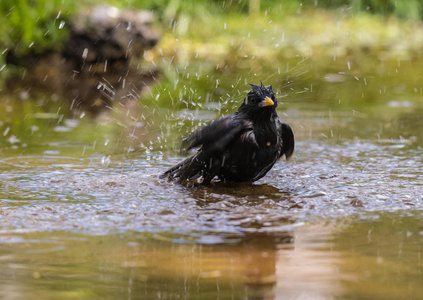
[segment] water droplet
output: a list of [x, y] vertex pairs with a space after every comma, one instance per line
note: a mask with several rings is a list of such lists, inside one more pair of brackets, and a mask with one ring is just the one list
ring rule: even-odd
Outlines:
[[3, 135], [4, 136], [6, 136], [10, 130], [10, 127], [8, 127], [4, 130]]
[[110, 156], [103, 156], [101, 159], [101, 163], [102, 165], [108, 167], [111, 162]]
[[8, 140], [9, 143], [12, 144], [18, 143], [20, 141], [15, 135], [11, 135]]
[[88, 55], [88, 50], [89, 52], [88, 48], [84, 48], [82, 55], [82, 58], [85, 60], [86, 59]]

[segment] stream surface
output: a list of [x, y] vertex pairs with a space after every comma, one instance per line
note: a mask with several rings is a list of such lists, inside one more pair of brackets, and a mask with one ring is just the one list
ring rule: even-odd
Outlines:
[[196, 71], [188, 67], [171, 94], [164, 82], [151, 88], [151, 100], [116, 106], [111, 112], [93, 119], [81, 112], [68, 112], [68, 103], [57, 100], [57, 95], [29, 93], [25, 86], [2, 99], [5, 104], [1, 113], [0, 191], [0, 295], [2, 299], [349, 299], [419, 299], [423, 293], [423, 180], [422, 90], [416, 79], [407, 77], [407, 70], [419, 65], [393, 63], [392, 68], [402, 74], [391, 77], [388, 64], [380, 73], [358, 73], [353, 67], [349, 74], [346, 62], [339, 61], [328, 73], [309, 62], [300, 62], [297, 73], [273, 74], [268, 80], [278, 92], [280, 117], [292, 126], [296, 137], [296, 154], [289, 162], [282, 160], [263, 178], [253, 184], [234, 184], [218, 183], [210, 187], [189, 187], [158, 179], [158, 175], [189, 154], [179, 151], [180, 138], [199, 126], [222, 114], [231, 113], [240, 105], [249, 82], [256, 83], [263, 74], [249, 74], [244, 80], [232, 80], [240, 74], [199, 75], [195, 80], [185, 75]]

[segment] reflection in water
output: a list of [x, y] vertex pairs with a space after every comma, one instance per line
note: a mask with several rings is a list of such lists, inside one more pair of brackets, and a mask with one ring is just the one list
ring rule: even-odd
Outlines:
[[129, 111], [139, 105], [138, 101], [142, 94], [158, 81], [160, 76], [158, 69], [142, 69], [130, 66], [125, 62], [117, 61], [106, 64], [99, 62], [91, 64], [85, 64], [78, 61], [66, 60], [56, 54], [40, 59], [28, 74], [22, 80], [10, 79], [7, 85], [10, 92], [20, 92], [21, 97], [47, 98], [43, 104], [47, 105], [49, 101], [67, 100], [68, 104], [64, 105], [66, 111], [70, 110], [79, 118], [81, 114], [90, 113], [95, 116], [102, 112], [117, 110], [124, 116]]
[[[18, 228], [24, 231], [43, 228], [50, 230], [73, 230], [77, 228], [85, 232], [106, 234], [122, 230], [147, 231], [173, 231], [179, 234], [188, 233], [189, 240], [195, 240], [194, 232], [210, 232], [221, 237], [226, 234], [236, 234], [254, 231], [265, 232], [281, 231], [287, 225], [297, 222], [307, 222], [349, 216], [366, 211], [406, 209], [410, 207], [422, 209], [421, 189], [418, 183], [422, 176], [421, 150], [410, 147], [401, 142], [373, 143], [362, 141], [328, 144], [314, 142], [298, 142], [297, 158], [292, 163], [278, 162], [273, 170], [256, 184], [236, 185], [220, 184], [210, 188], [190, 188], [159, 180], [157, 176], [171, 164], [161, 153], [151, 151], [142, 155], [135, 153], [129, 158], [113, 156], [109, 160], [98, 154], [94, 154], [86, 158], [73, 159], [68, 157], [40, 156], [21, 156], [0, 161], [4, 171], [0, 176], [5, 183], [0, 189], [1, 202], [6, 220], [1, 229], [14, 231]], [[6, 172], [12, 168], [14, 172]], [[82, 149], [73, 152], [86, 151]]]
[[241, 205], [247, 202], [250, 204], [258, 204], [262, 202], [264, 198], [276, 201], [284, 201], [289, 199], [289, 193], [281, 190], [273, 186], [266, 184], [238, 183], [231, 183], [217, 182], [210, 187], [198, 186], [189, 186], [188, 190], [197, 201], [199, 206], [203, 206], [225, 200], [229, 198], [234, 205]]
[[407, 210], [402, 212], [368, 214], [351, 223], [341, 231], [334, 235], [333, 249], [340, 253], [341, 258], [339, 268], [340, 272], [344, 274], [342, 284], [345, 288], [342, 295], [343, 299], [420, 299], [423, 292], [423, 267], [422, 263], [423, 231], [422, 210], [413, 211]]
[[[287, 163], [280, 161], [270, 173], [255, 185], [217, 185], [212, 188], [189, 188], [158, 180], [156, 176], [182, 157], [174, 152], [169, 155], [167, 138], [181, 135], [181, 127], [195, 124], [194, 120], [184, 120], [177, 107], [164, 112], [165, 104], [157, 102], [158, 111], [147, 116], [147, 111], [153, 111], [156, 104], [145, 111], [123, 107], [118, 117], [139, 124], [138, 132], [119, 119], [105, 125], [87, 123], [83, 120], [66, 127], [69, 132], [55, 132], [64, 115], [54, 114], [55, 118], [28, 122], [32, 115], [16, 117], [19, 122], [5, 121], [1, 130], [8, 140], [2, 141], [0, 200], [0, 270], [0, 298], [98, 298], [225, 299], [320, 299], [343, 297], [361, 299], [370, 294], [381, 299], [389, 298], [389, 293], [417, 298], [421, 295], [421, 222], [403, 217], [381, 219], [380, 223], [387, 229], [376, 234], [379, 223], [371, 218], [367, 221], [355, 217], [382, 211], [423, 210], [421, 181], [423, 177], [422, 143], [418, 103], [413, 107], [398, 107], [398, 103], [382, 104], [386, 99], [375, 100], [376, 104], [364, 107], [314, 105], [295, 100], [307, 94], [300, 93], [288, 105], [278, 108], [286, 113], [299, 141], [295, 159]], [[355, 102], [356, 98], [350, 96], [354, 86], [346, 85], [342, 88], [313, 85], [313, 92], [324, 98]], [[332, 225], [322, 226], [328, 220], [352, 220], [359, 223], [345, 229]], [[198, 116], [209, 109], [186, 109], [189, 115]], [[379, 84], [365, 86], [372, 91], [366, 97], [378, 94]], [[341, 233], [333, 238], [331, 232], [338, 229]], [[24, 107], [31, 112], [34, 107], [28, 103]], [[333, 98], [328, 92], [343, 93]], [[18, 105], [12, 112], [23, 111]], [[94, 75], [100, 81], [101, 71]], [[399, 226], [403, 221], [410, 227]], [[195, 80], [188, 85], [195, 88]], [[81, 84], [75, 76], [75, 85]]]
[[276, 275], [277, 279], [276, 288], [276, 299], [332, 299], [342, 291], [340, 284], [340, 276], [338, 268], [339, 260], [339, 256], [338, 252], [332, 250], [331, 233], [331, 229], [328, 227], [318, 225], [314, 226], [306, 226], [298, 228], [295, 232], [295, 243], [293, 249], [286, 249], [282, 246], [278, 251], [277, 268]]
[[60, 232], [44, 233], [34, 233], [30, 235], [2, 235], [0, 249], [2, 254], [0, 262], [2, 284], [8, 287], [0, 292], [0, 296], [24, 298], [34, 295], [44, 299], [59, 297], [63, 299], [75, 297], [84, 298], [101, 297], [105, 299], [119, 298], [132, 299], [199, 299], [303, 299], [309, 297], [327, 299], [339, 292], [336, 266], [336, 254], [329, 250], [327, 233], [320, 227], [308, 227], [306, 231], [299, 227], [294, 231], [282, 232], [271, 234], [245, 234], [237, 244], [216, 244], [176, 243], [160, 238], [160, 234], [138, 234], [132, 233], [94, 237]]

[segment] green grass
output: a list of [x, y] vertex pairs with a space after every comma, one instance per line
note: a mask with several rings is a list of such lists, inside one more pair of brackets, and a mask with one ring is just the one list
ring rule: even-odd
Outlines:
[[[354, 16], [337, 11], [330, 11], [314, 8], [298, 13], [281, 17], [275, 12], [254, 17], [241, 13], [234, 13], [179, 20], [175, 25], [164, 31], [159, 45], [145, 54], [146, 66], [158, 65], [165, 75], [159, 91], [172, 97], [161, 97], [154, 91], [150, 98], [142, 101], [171, 101], [179, 103], [181, 107], [195, 108], [198, 97], [195, 87], [202, 91], [206, 90], [215, 97], [222, 97], [221, 103], [227, 102], [224, 92], [234, 85], [261, 80], [266, 81], [274, 77], [286, 79], [287, 83], [291, 78], [301, 81], [304, 85], [313, 84], [313, 78], [320, 77], [315, 74], [301, 74], [311, 70], [324, 73], [320, 74], [344, 72], [352, 78], [360, 78], [367, 74], [390, 76], [394, 81], [397, 65], [412, 64], [420, 60], [423, 31], [418, 22], [402, 22], [396, 18], [384, 18], [378, 15], [362, 14]], [[410, 81], [418, 86], [419, 68], [408, 68]], [[194, 91], [180, 88], [184, 86], [190, 86]], [[309, 68], [307, 64], [312, 64], [314, 68]]]

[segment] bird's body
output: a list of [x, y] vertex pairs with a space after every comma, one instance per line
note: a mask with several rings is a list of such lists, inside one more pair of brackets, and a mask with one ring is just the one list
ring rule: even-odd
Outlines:
[[284, 155], [288, 158], [292, 155], [294, 148], [294, 135], [288, 124], [280, 121], [276, 112], [277, 101], [274, 96], [272, 87], [266, 88], [262, 85], [260, 86], [252, 85], [253, 90], [248, 93], [239, 109], [233, 114], [217, 119], [194, 133], [184, 141], [189, 144], [188, 150], [202, 145], [197, 153], [181, 162], [162, 174], [161, 178], [175, 179], [180, 183], [190, 180], [202, 178], [202, 184], [207, 185], [216, 177], [223, 181], [238, 182], [253, 182], [263, 177], [273, 166], [278, 159]]

